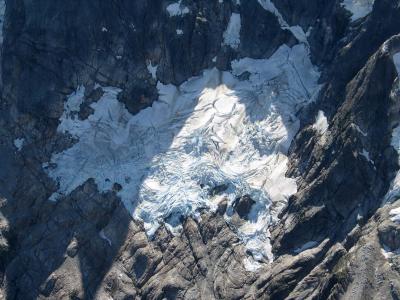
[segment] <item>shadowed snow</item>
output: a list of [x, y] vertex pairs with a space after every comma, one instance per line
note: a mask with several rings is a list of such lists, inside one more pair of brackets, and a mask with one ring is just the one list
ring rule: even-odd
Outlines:
[[229, 45], [231, 48], [236, 49], [239, 47], [240, 41], [241, 20], [240, 14], [236, 13], [232, 13], [231, 17], [226, 30], [223, 36], [225, 45]]
[[18, 151], [21, 151], [23, 147], [25, 140], [24, 138], [18, 138], [14, 140], [14, 145]]
[[368, 15], [372, 11], [374, 2], [376, 0], [343, 0], [343, 5], [346, 9], [352, 13], [351, 21], [355, 21]]
[[277, 18], [280, 25], [282, 29], [287, 30], [288, 30], [295, 36], [298, 41], [307, 45], [308, 45], [307, 35], [304, 31], [299, 25], [291, 26], [290, 27], [279, 11], [271, 1], [272, 0], [258, 0], [259, 4], [266, 10], [274, 14]]
[[314, 241], [310, 241], [306, 243], [299, 248], [298, 248], [293, 251], [297, 254], [298, 254], [306, 250], [311, 249], [317, 246], [318, 244], [318, 242]]
[[179, 16], [185, 15], [185, 14], [189, 13], [189, 8], [185, 6], [181, 3], [182, 1], [180, 0], [179, 2], [173, 3], [167, 6], [166, 9], [170, 17]]

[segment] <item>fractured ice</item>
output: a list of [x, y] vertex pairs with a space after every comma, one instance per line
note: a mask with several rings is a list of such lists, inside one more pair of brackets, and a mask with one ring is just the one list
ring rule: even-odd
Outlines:
[[[258, 60], [246, 58], [232, 62], [232, 72], [222, 72], [216, 69], [207, 70], [179, 86], [158, 84], [159, 98], [152, 106], [132, 116], [117, 99], [120, 89], [109, 87], [103, 88], [104, 94], [98, 102], [91, 104], [94, 112], [85, 120], [81, 120], [76, 116], [84, 99], [84, 89], [80, 88], [68, 98], [58, 130], [73, 136], [78, 141], [72, 147], [60, 153], [53, 154], [50, 164], [44, 164], [45, 171], [58, 183], [58, 191], [52, 195], [52, 200], [57, 200], [67, 195], [90, 178], [94, 179], [100, 191], [110, 191], [116, 182], [123, 188], [117, 193], [133, 217], [143, 221], [148, 234], [152, 234], [163, 220], [172, 228], [179, 228], [181, 216], [196, 216], [200, 209], [215, 210], [222, 199], [226, 198], [230, 205], [226, 217], [228, 223], [233, 213], [231, 204], [238, 197], [249, 194], [255, 202], [247, 222], [237, 230], [248, 249], [252, 251], [256, 259], [271, 259], [268, 225], [276, 219], [277, 214], [297, 188], [295, 180], [286, 177], [288, 148], [299, 127], [299, 121], [296, 114], [315, 97], [319, 89], [318, 83], [319, 73], [310, 61], [307, 45], [299, 44], [290, 48], [283, 44], [271, 58]], [[226, 187], [217, 193], [211, 192], [221, 185]]]

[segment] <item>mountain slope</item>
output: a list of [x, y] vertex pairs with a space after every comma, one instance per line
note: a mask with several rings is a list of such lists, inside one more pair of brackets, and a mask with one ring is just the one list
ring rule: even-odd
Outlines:
[[0, 297], [6, 299], [372, 299], [400, 298], [398, 195], [399, 145], [400, 2], [392, 0], [356, 0], [334, 1], [284, 0], [118, 1], [0, 0], [1, 49], [0, 167]]

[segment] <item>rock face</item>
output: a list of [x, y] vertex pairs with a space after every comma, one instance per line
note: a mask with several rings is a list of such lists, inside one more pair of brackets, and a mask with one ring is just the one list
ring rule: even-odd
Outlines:
[[248, 216], [253, 206], [256, 202], [248, 195], [243, 195], [245, 196], [236, 199], [233, 205], [234, 210], [235, 210], [242, 219], [248, 219]]
[[[133, 1], [75, 0], [0, 0], [0, 46], [0, 299], [400, 299], [400, 205], [397, 192], [400, 148], [397, 134], [400, 118], [400, 57], [400, 0], [371, 0], [357, 11], [360, 1], [321, 0], [201, 0], [197, 1], [137, 0]], [[289, 157], [286, 176], [296, 180], [297, 188], [289, 197], [268, 204], [271, 214], [261, 229], [264, 239], [257, 239], [261, 203], [244, 189], [241, 197], [232, 202], [226, 197], [232, 186], [216, 181], [208, 191], [204, 182], [200, 184], [212, 203], [195, 211], [159, 220], [158, 228], [152, 232], [122, 204], [119, 194], [124, 187], [116, 181], [109, 190], [100, 191], [93, 177], [57, 201], [48, 200], [58, 187], [43, 167], [53, 156], [78, 143], [74, 136], [58, 130], [68, 96], [84, 86], [84, 99], [71, 119], [87, 120], [94, 113], [93, 104], [103, 98], [105, 86], [119, 89], [118, 100], [133, 117], [161, 100], [159, 85], [179, 86], [208, 69], [216, 68], [228, 77], [218, 82], [242, 84], [255, 76], [268, 76], [268, 72], [253, 74], [247, 71], [236, 75], [232, 66], [243, 59], [250, 63], [262, 59], [270, 59], [283, 44], [292, 49], [301, 44], [320, 73], [318, 94], [307, 96], [311, 100], [296, 110], [296, 120], [283, 120], [287, 127], [293, 123], [300, 129], [292, 134], [286, 127], [284, 140], [291, 142], [289, 151], [271, 148]], [[256, 94], [257, 101], [267, 101], [283, 91], [290, 99], [299, 97], [282, 78], [269, 78], [268, 85], [272, 95]], [[287, 185], [259, 176], [259, 181], [268, 186], [271, 199], [280, 195]], [[261, 109], [249, 112], [249, 118], [257, 119]], [[261, 247], [272, 254], [268, 257], [259, 255]], [[268, 136], [262, 136], [259, 140], [274, 144]], [[195, 86], [189, 86], [190, 92], [202, 94]], [[252, 136], [263, 135], [256, 126]], [[226, 141], [212, 140], [218, 147]], [[98, 172], [104, 172], [100, 159]], [[288, 56], [287, 64], [296, 65]], [[232, 95], [240, 99], [248, 95]]]

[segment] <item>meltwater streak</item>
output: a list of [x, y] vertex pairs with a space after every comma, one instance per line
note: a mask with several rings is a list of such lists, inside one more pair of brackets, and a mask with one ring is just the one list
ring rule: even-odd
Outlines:
[[[58, 191], [52, 197], [53, 201], [67, 195], [90, 178], [94, 179], [100, 191], [110, 191], [116, 182], [123, 188], [117, 193], [133, 217], [143, 221], [148, 234], [153, 234], [161, 222], [166, 221], [171, 230], [179, 230], [180, 216], [196, 216], [201, 208], [215, 210], [219, 201], [226, 197], [230, 205], [238, 197], [248, 194], [256, 201], [248, 220], [236, 230], [256, 260], [271, 259], [268, 226], [275, 218], [288, 199], [297, 189], [295, 180], [286, 177], [288, 148], [300, 125], [295, 113], [314, 99], [319, 89], [317, 82], [320, 75], [310, 61], [307, 46], [301, 44], [290, 48], [285, 45], [281, 46], [271, 58], [258, 60], [246, 58], [232, 63], [232, 72], [222, 72], [215, 69], [204, 71], [202, 75], [191, 79], [179, 86], [158, 84], [159, 100], [136, 115], [131, 115], [117, 99], [118, 88], [103, 88], [105, 95], [97, 102], [90, 105], [94, 111], [86, 120], [79, 120], [76, 115], [83, 100], [83, 87], [68, 98], [58, 131], [73, 135], [78, 141], [73, 147], [52, 156], [51, 162], [44, 165], [47, 172], [59, 185]], [[214, 188], [222, 185], [227, 189], [216, 196], [209, 192]], [[233, 212], [230, 206], [225, 217], [229, 221]]]

